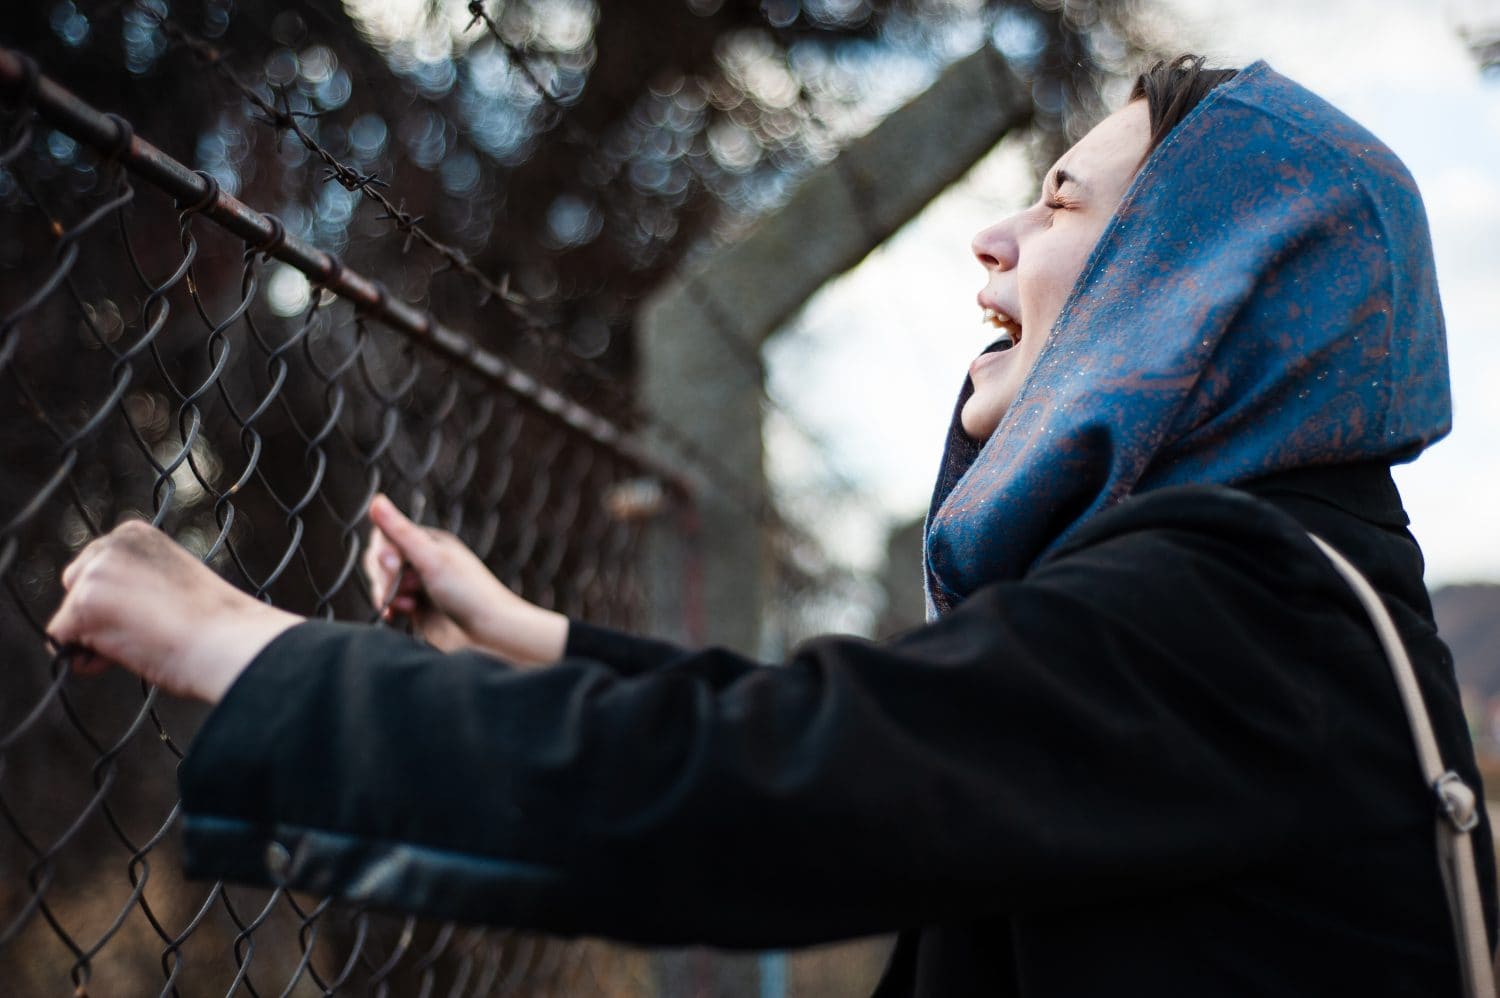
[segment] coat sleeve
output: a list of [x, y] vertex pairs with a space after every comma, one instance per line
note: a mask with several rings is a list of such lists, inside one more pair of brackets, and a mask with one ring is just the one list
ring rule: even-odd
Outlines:
[[805, 642], [785, 664], [763, 665], [717, 648], [672, 654], [632, 676], [582, 655], [541, 671], [517, 672], [476, 654], [444, 655], [389, 630], [316, 621], [295, 626], [263, 650], [205, 722], [180, 771], [189, 875], [272, 883], [440, 917], [653, 943], [761, 947], [797, 945], [989, 914], [1078, 904], [1212, 878], [1308, 846], [1307, 828], [1339, 807], [1319, 760], [1326, 734], [1315, 670], [1298, 666], [1312, 636], [1338, 634], [1306, 591], [1316, 573], [1256, 575], [1260, 557], [1185, 533], [1134, 531], [1059, 557], [1021, 582], [989, 585], [944, 619], [885, 643], [833, 636]]
[[663, 640], [629, 633], [612, 628], [588, 623], [577, 619], [570, 619], [564, 654], [568, 658], [590, 659], [611, 667], [617, 674], [627, 677], [641, 675], [691, 654], [688, 649]]

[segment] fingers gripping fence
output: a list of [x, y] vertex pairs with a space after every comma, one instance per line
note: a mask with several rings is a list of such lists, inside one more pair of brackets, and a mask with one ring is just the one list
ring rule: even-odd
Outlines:
[[[0, 994], [320, 994], [354, 992], [433, 995], [643, 993], [645, 958], [625, 950], [383, 916], [296, 893], [183, 882], [176, 838], [175, 766], [203, 713], [117, 672], [83, 682], [44, 640], [43, 625], [60, 598], [59, 571], [84, 544], [128, 516], [145, 517], [253, 595], [308, 615], [370, 621], [380, 614], [358, 569], [368, 499], [382, 489], [421, 519], [458, 533], [512, 587], [542, 604], [618, 626], [641, 623], [646, 603], [637, 567], [649, 497], [663, 489], [686, 509], [680, 478], [611, 421], [577, 405], [311, 246], [134, 135], [128, 122], [84, 106], [18, 54], [0, 49], [0, 233], [0, 584], [0, 634], [6, 657], [0, 688]], [[294, 315], [278, 315], [263, 290], [272, 257], [300, 269], [314, 283], [310, 301]], [[58, 133], [99, 154], [86, 170], [58, 157]]]

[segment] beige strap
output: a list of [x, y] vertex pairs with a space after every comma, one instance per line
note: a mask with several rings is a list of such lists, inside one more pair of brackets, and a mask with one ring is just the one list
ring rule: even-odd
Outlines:
[[1494, 970], [1485, 928], [1471, 832], [1479, 823], [1479, 803], [1472, 789], [1465, 785], [1455, 771], [1445, 769], [1417, 679], [1394, 622], [1372, 585], [1343, 555], [1317, 535], [1309, 534], [1357, 595], [1372, 622], [1391, 667], [1409, 721], [1423, 778], [1435, 794], [1440, 810], [1436, 829], [1439, 866], [1445, 886], [1468, 998], [1495, 998]]

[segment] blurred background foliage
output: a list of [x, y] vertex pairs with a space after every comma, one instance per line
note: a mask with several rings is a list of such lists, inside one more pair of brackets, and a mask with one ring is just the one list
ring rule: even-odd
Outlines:
[[[969, 0], [658, 0], [602, 5], [586, 0], [514, 0], [475, 5], [456, 0], [319, 0], [291, 5], [263, 0], [52, 0], [13, 6], [0, 33], [92, 104], [121, 114], [166, 152], [215, 176], [226, 191], [285, 220], [287, 227], [501, 352], [511, 352], [582, 401], [600, 392], [599, 373], [628, 376], [632, 366], [631, 320], [638, 302], [685, 258], [733, 235], [783, 202], [798, 181], [930, 81], [945, 64], [983, 44], [995, 44], [1030, 85], [1044, 160], [1099, 114], [1100, 81], [1154, 48], [1136, 4], [1123, 0], [1067, 3]], [[291, 113], [312, 139], [367, 177], [427, 229], [528, 302], [529, 320], [563, 334], [567, 357], [554, 356], [557, 341], [530, 356], [515, 333], [516, 316], [420, 247], [409, 249], [378, 207], [329, 175], [297, 138], [266, 124], [223, 75], [160, 27], [159, 16], [215, 46], [227, 67]], [[305, 304], [305, 286], [290, 271], [276, 273], [267, 289], [273, 309], [291, 315]], [[52, 152], [85, 188], [93, 162], [58, 134]]]

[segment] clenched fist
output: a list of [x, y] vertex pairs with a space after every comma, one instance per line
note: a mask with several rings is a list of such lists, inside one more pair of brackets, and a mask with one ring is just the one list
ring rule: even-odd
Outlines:
[[228, 584], [162, 532], [139, 520], [122, 524], [86, 546], [61, 574], [66, 596], [45, 629], [57, 646], [80, 645], [93, 656], [86, 661], [118, 664], [172, 694], [216, 703], [260, 650], [302, 618], [259, 601]]

